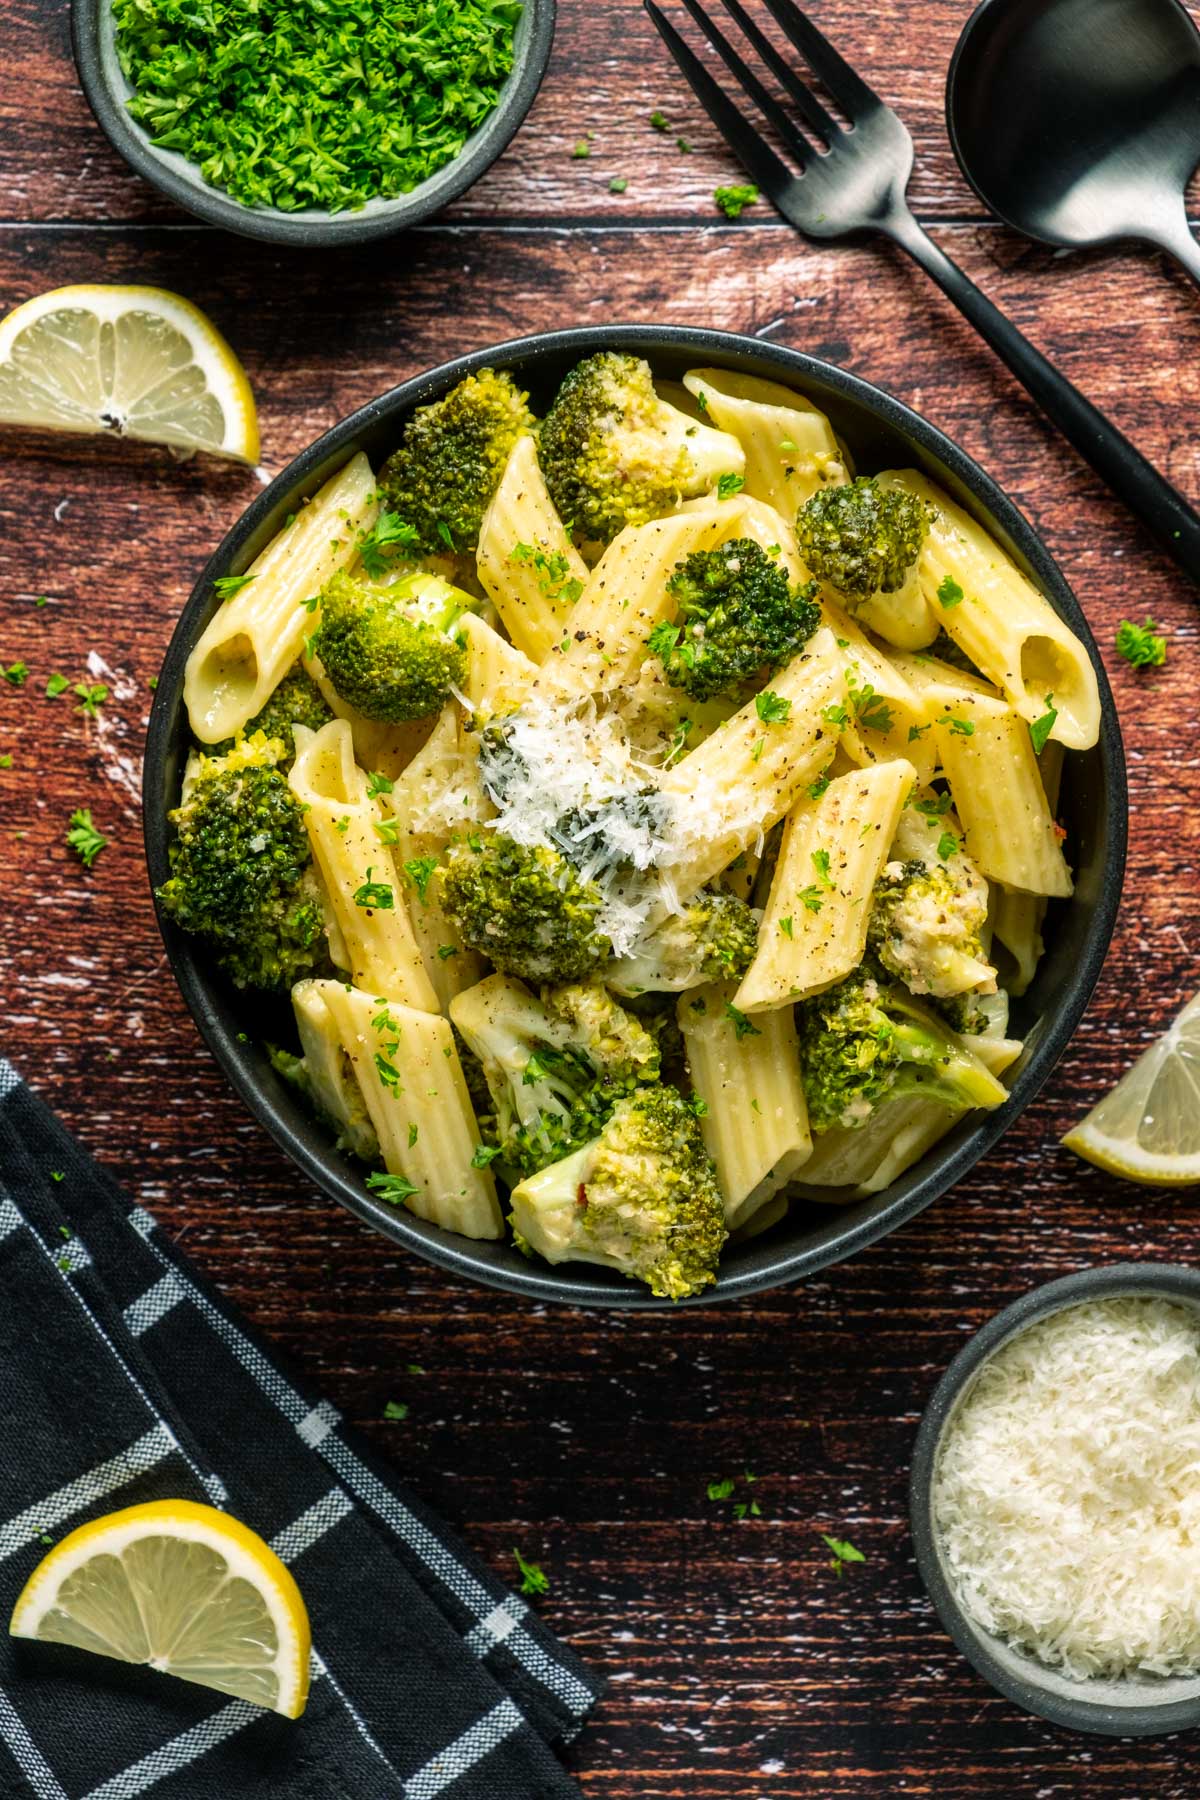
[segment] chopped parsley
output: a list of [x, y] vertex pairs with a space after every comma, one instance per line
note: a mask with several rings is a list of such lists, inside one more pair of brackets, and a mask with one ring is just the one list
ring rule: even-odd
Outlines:
[[220, 600], [227, 601], [237, 594], [241, 589], [255, 579], [254, 574], [241, 574], [239, 575], [228, 575], [216, 578], [213, 583], [214, 592]]
[[649, 123], [654, 130], [664, 133], [670, 129], [670, 124], [666, 115], [659, 109], [655, 109], [650, 116]]
[[673, 733], [670, 746], [663, 766], [670, 769], [682, 756], [686, 748], [687, 740], [694, 728], [694, 720], [685, 718], [678, 721]]
[[960, 846], [958, 837], [950, 831], [945, 831], [939, 838], [936, 849], [938, 857], [943, 861], [947, 860], [958, 851]]
[[1140, 627], [1128, 619], [1123, 619], [1118, 626], [1115, 638], [1115, 649], [1134, 669], [1162, 666], [1167, 659], [1167, 645], [1165, 636], [1160, 634], [1154, 620], [1148, 616]]
[[22, 687], [26, 682], [29, 672], [28, 665], [23, 661], [15, 661], [6, 667], [0, 669], [0, 673], [8, 684], [15, 687]]
[[11, 769], [13, 766], [13, 756], [11, 752], [0, 753], [0, 769]]
[[510, 554], [511, 561], [530, 565], [539, 572], [539, 591], [553, 600], [572, 605], [580, 598], [583, 590], [582, 580], [571, 575], [571, 563], [564, 552], [550, 553], [525, 543], [516, 543]]
[[943, 608], [949, 609], [961, 603], [964, 598], [964, 590], [951, 575], [946, 575], [937, 588], [937, 597]]
[[409, 1408], [404, 1402], [388, 1401], [385, 1405], [383, 1412], [383, 1418], [390, 1422], [401, 1422], [407, 1419], [409, 1414]]
[[793, 917], [789, 915], [778, 920], [778, 928], [781, 934], [790, 940], [793, 939], [794, 931]]
[[717, 490], [718, 500], [724, 500], [731, 497], [741, 491], [745, 485], [744, 475], [734, 472], [723, 473], [718, 477]]
[[400, 1205], [420, 1190], [401, 1175], [374, 1172], [367, 1176], [367, 1187], [390, 1204]]
[[759, 189], [753, 183], [718, 187], [714, 192], [713, 199], [718, 210], [731, 220], [738, 220], [745, 209], [757, 203], [760, 197]]
[[620, 176], [613, 176], [609, 182], [609, 191], [618, 194], [623, 194], [628, 188], [628, 179]]
[[254, 0], [219, 0], [199, 10], [170, 0], [115, 0], [116, 51], [133, 92], [128, 111], [155, 143], [177, 151], [210, 181], [244, 205], [271, 207], [288, 214], [318, 207], [334, 212], [359, 211], [368, 200], [405, 195], [458, 156], [468, 136], [493, 112], [513, 65], [513, 35], [521, 10], [515, 0], [457, 0], [454, 5], [330, 8], [314, 0], [280, 0], [265, 10]]
[[886, 700], [876, 692], [870, 683], [858, 685], [851, 671], [847, 671], [848, 697], [855, 721], [859, 726], [886, 734], [891, 731], [894, 721], [892, 712]]
[[[705, 1494], [710, 1501], [721, 1502], [733, 1499], [737, 1489], [737, 1480], [732, 1477], [724, 1477], [708, 1482]], [[753, 1497], [736, 1499], [730, 1510], [738, 1521], [762, 1516], [760, 1504]], [[742, 1480], [748, 1486], [755, 1485], [758, 1477], [748, 1469], [743, 1472]]]
[[571, 154], [573, 159], [585, 159], [591, 156], [590, 142], [595, 134], [587, 134], [586, 138], [576, 141]]
[[821, 883], [826, 889], [832, 889], [833, 885], [830, 870], [831, 861], [830, 852], [826, 849], [817, 849], [811, 853], [811, 861]]
[[520, 1590], [521, 1594], [529, 1597], [543, 1595], [549, 1591], [550, 1581], [538, 1564], [526, 1560], [518, 1548], [513, 1547], [512, 1554], [521, 1577]]
[[1040, 755], [1049, 739], [1058, 715], [1057, 709], [1053, 705], [1053, 694], [1048, 694], [1043, 698], [1047, 711], [1029, 724], [1030, 739], [1035, 753]]
[[842, 704], [834, 703], [823, 708], [821, 716], [825, 722], [835, 726], [840, 730], [844, 728], [849, 724], [850, 716], [846, 707]]
[[395, 902], [393, 887], [389, 884], [372, 880], [373, 868], [368, 866], [365, 882], [355, 891], [353, 898], [356, 905], [365, 909], [394, 910]]
[[486, 1169], [500, 1153], [499, 1147], [482, 1144], [476, 1146], [471, 1159], [471, 1166], [476, 1169]]
[[46, 697], [57, 698], [71, 686], [69, 678], [59, 673], [52, 673], [47, 679], [45, 690]]
[[109, 698], [109, 687], [103, 683], [89, 683], [82, 681], [74, 684], [73, 692], [79, 699], [81, 703], [76, 709], [78, 713], [94, 718], [98, 717], [99, 709]]
[[824, 772], [807, 787], [808, 797], [815, 801], [821, 799], [830, 785], [830, 777]]
[[907, 741], [910, 744], [920, 740], [931, 728], [931, 721], [919, 726], [910, 726], [908, 730]]
[[791, 711], [791, 700], [769, 691], [763, 691], [756, 696], [755, 703], [756, 712], [759, 719], [766, 724], [781, 723], [787, 720]]
[[832, 1553], [831, 1566], [840, 1579], [846, 1565], [856, 1563], [860, 1564], [866, 1561], [865, 1555], [848, 1541], [821, 1532], [822, 1540]]
[[736, 1042], [749, 1035], [761, 1035], [760, 1029], [742, 1012], [730, 1002], [726, 1002], [724, 1009], [724, 1016], [733, 1024]]
[[947, 722], [952, 733], [965, 737], [974, 736], [975, 726], [973, 722], [958, 715], [949, 715]]
[[416, 889], [422, 905], [426, 905], [426, 898], [429, 882], [438, 865], [438, 856], [433, 855], [407, 860], [403, 866], [405, 875]]
[[365, 573], [372, 578], [380, 578], [387, 573], [391, 560], [389, 553], [414, 547], [418, 537], [416, 529], [393, 511], [384, 511], [379, 516], [372, 530], [359, 535], [358, 552]]
[[367, 791], [368, 797], [375, 798], [382, 794], [390, 794], [394, 788], [394, 782], [380, 773], [374, 772], [368, 775]]
[[[797, 896], [807, 911], [816, 914], [823, 908], [824, 898], [821, 889], [815, 885], [810, 885], [799, 891]], [[790, 929], [787, 935], [791, 935]]]
[[65, 838], [66, 845], [79, 859], [86, 869], [90, 869], [110, 840], [94, 826], [90, 809], [77, 809], [71, 816]]
[[[391, 847], [395, 847], [399, 844], [400, 822], [394, 818], [388, 818], [373, 821], [374, 829], [381, 842]], [[338, 827], [342, 829], [342, 822], [338, 821]], [[349, 822], [347, 817], [346, 824]]]

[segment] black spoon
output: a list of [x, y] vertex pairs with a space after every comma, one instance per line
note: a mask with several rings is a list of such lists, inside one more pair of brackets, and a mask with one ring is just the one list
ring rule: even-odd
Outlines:
[[982, 0], [964, 29], [949, 69], [946, 122], [962, 173], [985, 204], [1018, 232], [1051, 245], [1079, 248], [1126, 239], [1145, 239], [1167, 250], [1200, 283], [1200, 249], [1188, 228], [1183, 191], [1200, 157], [1200, 33], [1179, 0]]

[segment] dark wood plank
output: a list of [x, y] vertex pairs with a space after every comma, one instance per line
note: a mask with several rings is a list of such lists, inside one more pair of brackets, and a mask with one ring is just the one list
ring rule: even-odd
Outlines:
[[[968, 1180], [901, 1234], [799, 1288], [720, 1310], [649, 1320], [547, 1311], [450, 1282], [376, 1238], [312, 1191], [242, 1111], [201, 1046], [164, 966], [142, 867], [136, 790], [149, 682], [196, 570], [257, 488], [256, 476], [106, 443], [0, 438], [0, 660], [25, 659], [33, 672], [24, 690], [0, 684], [0, 842], [7, 904], [0, 917], [3, 1047], [138, 1198], [158, 1211], [205, 1270], [354, 1417], [502, 1570], [517, 1543], [552, 1575], [546, 1616], [614, 1679], [611, 1697], [573, 1756], [586, 1794], [605, 1800], [772, 1800], [911, 1795], [1181, 1800], [1195, 1791], [1187, 1743], [1091, 1743], [1030, 1722], [979, 1684], [938, 1629], [915, 1575], [905, 1519], [907, 1462], [923, 1400], [959, 1343], [1007, 1299], [1048, 1276], [1118, 1256], [1194, 1259], [1200, 1247], [1194, 1200], [1137, 1194], [1081, 1167], [1057, 1148], [1057, 1138], [1194, 985], [1200, 890], [1195, 871], [1195, 600], [920, 276], [874, 247], [817, 253], [770, 223], [694, 230], [725, 159], [676, 157], [640, 121], [676, 91], [632, 0], [593, 10], [567, 0], [552, 78], [520, 143], [448, 224], [327, 264], [177, 227], [111, 160], [72, 91], [60, 17], [8, 5], [14, 76], [0, 100], [0, 156], [11, 226], [0, 229], [0, 296], [5, 304], [69, 279], [146, 280], [181, 289], [210, 310], [245, 358], [261, 404], [266, 464], [272, 471], [352, 406], [441, 357], [525, 331], [615, 317], [723, 325], [815, 351], [882, 382], [962, 440], [1041, 527], [1095, 625], [1113, 672], [1132, 765], [1133, 829], [1128, 897], [1098, 998], [1043, 1096]], [[1194, 295], [1149, 255], [1058, 261], [989, 226], [941, 226], [938, 237], [1188, 491], [1200, 492], [1192, 422], [1199, 394]], [[922, 204], [945, 217], [968, 209], [941, 142], [938, 81], [963, 9], [927, 0], [899, 27], [831, 0], [820, 17], [902, 102], [928, 160]], [[1109, 651], [1119, 617], [1149, 610], [1173, 631], [1169, 668], [1138, 678]], [[47, 673], [83, 674], [91, 655], [114, 696], [96, 724], [42, 694]], [[66, 816], [85, 803], [114, 841], [89, 876], [63, 852]], [[739, 1525], [704, 1497], [708, 1478], [751, 1469], [764, 1517]], [[839, 1581], [826, 1564], [819, 1531], [849, 1535], [869, 1560]], [[600, 115], [607, 154], [572, 166], [568, 144]], [[618, 209], [603, 183], [644, 164]], [[389, 1397], [411, 1404], [403, 1427], [381, 1423]]]

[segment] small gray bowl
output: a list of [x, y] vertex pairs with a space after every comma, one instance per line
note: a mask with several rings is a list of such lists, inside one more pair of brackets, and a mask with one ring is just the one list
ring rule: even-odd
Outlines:
[[83, 91], [103, 132], [128, 164], [175, 202], [208, 223], [246, 237], [283, 245], [348, 247], [393, 234], [425, 220], [462, 194], [502, 153], [522, 123], [538, 91], [548, 63], [554, 35], [556, 0], [526, 0], [514, 37], [514, 63], [494, 111], [468, 139], [459, 155], [405, 196], [369, 201], [361, 210], [336, 213], [314, 208], [292, 213], [240, 204], [223, 190], [206, 183], [195, 166], [178, 153], [158, 148], [127, 110], [132, 91], [119, 64], [111, 0], [71, 0], [72, 45]]
[[1200, 1321], [1200, 1272], [1176, 1264], [1122, 1263], [1086, 1270], [1034, 1289], [995, 1316], [955, 1357], [935, 1389], [918, 1431], [910, 1480], [911, 1521], [918, 1568], [944, 1628], [964, 1656], [995, 1689], [1024, 1710], [1070, 1730], [1115, 1737], [1159, 1736], [1200, 1725], [1200, 1676], [1080, 1681], [1046, 1667], [976, 1624], [961, 1607], [942, 1556], [932, 1513], [933, 1476], [943, 1435], [978, 1371], [1008, 1342], [1037, 1321], [1080, 1302], [1127, 1296], [1160, 1298], [1192, 1308]]

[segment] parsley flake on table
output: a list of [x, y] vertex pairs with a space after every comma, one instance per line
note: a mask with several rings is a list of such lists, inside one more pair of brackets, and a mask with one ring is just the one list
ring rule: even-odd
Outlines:
[[72, 692], [82, 703], [76, 708], [76, 712], [94, 719], [99, 717], [99, 709], [109, 699], [109, 687], [104, 683], [89, 683], [82, 681], [75, 683]]
[[392, 1422], [401, 1422], [407, 1419], [409, 1414], [409, 1407], [404, 1402], [388, 1401], [385, 1405], [383, 1411], [383, 1419]]
[[57, 698], [71, 686], [69, 678], [57, 672], [52, 674], [48, 677], [45, 687], [45, 695], [50, 698]]
[[822, 1540], [832, 1553], [831, 1565], [840, 1579], [846, 1565], [854, 1563], [864, 1563], [867, 1557], [848, 1541], [821, 1532]]
[[513, 1546], [512, 1553], [521, 1577], [520, 1594], [532, 1597], [546, 1594], [550, 1587], [549, 1579], [539, 1565], [526, 1560], [519, 1549]]
[[0, 769], [11, 769], [13, 766], [13, 756], [11, 752], [0, 753]]
[[650, 116], [649, 123], [656, 131], [664, 133], [670, 129], [669, 119], [660, 109], [655, 109]]
[[609, 191], [618, 194], [623, 194], [628, 188], [628, 179], [621, 176], [613, 176], [609, 182]]
[[133, 92], [127, 110], [155, 144], [181, 154], [211, 184], [241, 203], [292, 212], [319, 206], [338, 213], [408, 192], [455, 158], [468, 138], [494, 110], [513, 65], [513, 34], [522, 9], [516, 0], [460, 0], [419, 5], [403, 0], [386, 7], [332, 8], [317, 0], [214, 0], [199, 9], [186, 0], [113, 0], [117, 55]]
[[1167, 644], [1165, 636], [1159, 633], [1156, 622], [1147, 615], [1143, 625], [1139, 626], [1128, 619], [1122, 619], [1117, 629], [1115, 637], [1115, 649], [1134, 669], [1162, 666], [1167, 659]]
[[738, 220], [745, 209], [757, 203], [760, 197], [758, 187], [751, 184], [718, 187], [714, 192], [713, 199], [717, 208], [730, 220]]
[[90, 809], [77, 809], [71, 816], [65, 838], [66, 845], [79, 859], [86, 869], [90, 869], [110, 840], [95, 827]]
[[20, 687], [24, 685], [29, 673], [28, 665], [24, 662], [18, 660], [0, 670], [4, 680], [11, 686]]

